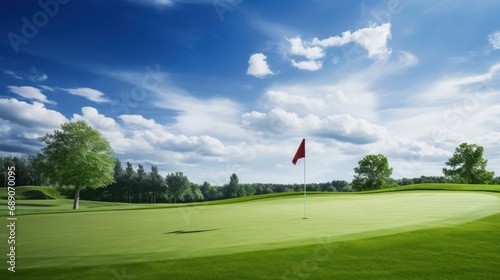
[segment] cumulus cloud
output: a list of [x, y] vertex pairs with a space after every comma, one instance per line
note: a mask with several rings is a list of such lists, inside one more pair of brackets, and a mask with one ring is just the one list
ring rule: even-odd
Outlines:
[[153, 128], [157, 125], [155, 121], [152, 119], [147, 119], [140, 115], [122, 115], [118, 117], [123, 121], [128, 124], [134, 124], [139, 125], [143, 127], [149, 128]]
[[208, 135], [201, 135], [191, 136], [175, 133], [172, 128], [158, 123], [153, 119], [147, 119], [140, 115], [122, 115], [118, 117], [124, 122], [119, 125], [115, 120], [100, 113], [94, 107], [82, 107], [82, 114], [74, 114], [71, 120], [74, 121], [83, 120], [93, 127], [99, 130], [102, 134], [110, 143], [114, 151], [118, 154], [126, 155], [133, 158], [144, 157], [151, 159], [156, 159], [167, 158], [174, 159], [179, 164], [186, 163], [190, 157], [197, 157], [200, 161], [221, 160], [217, 157], [224, 156], [232, 156], [241, 154], [239, 147], [227, 145], [223, 144], [221, 140]]
[[29, 86], [19, 86], [21, 87], [15, 86], [8, 86], [9, 90], [14, 93], [18, 94], [20, 96], [27, 99], [41, 101], [39, 102], [46, 103], [55, 103], [53, 102], [48, 100], [46, 96], [37, 88]]
[[368, 51], [368, 57], [383, 58], [390, 56], [391, 52], [390, 48], [387, 46], [387, 42], [391, 37], [391, 23], [385, 23], [378, 26], [373, 26], [360, 29], [354, 32], [348, 31], [343, 32], [341, 36], [334, 36], [321, 40], [315, 37], [310, 44], [313, 45], [325, 48], [336, 46], [341, 46], [353, 42], [358, 44]]
[[90, 88], [75, 88], [71, 89], [64, 89], [62, 90], [66, 91], [71, 94], [83, 97], [94, 102], [99, 103], [110, 102], [110, 101], [107, 97], [106, 98], [104, 93], [98, 90]]
[[323, 138], [332, 139], [343, 142], [347, 142], [358, 145], [372, 143], [376, 142], [384, 138], [388, 133], [384, 127], [372, 124], [365, 120], [360, 118], [356, 118], [348, 114], [333, 115], [322, 118], [313, 114], [309, 114], [304, 117], [300, 117], [296, 112], [288, 112], [281, 108], [275, 108], [268, 113], [256, 112], [246, 113], [242, 115], [243, 125], [248, 128], [257, 131], [268, 130], [274, 133], [281, 134], [294, 134], [311, 135]]
[[300, 36], [286, 40], [290, 43], [290, 47], [289, 54], [296, 56], [301, 56], [307, 58], [307, 60], [298, 62], [292, 59], [291, 65], [302, 70], [315, 71], [321, 69], [322, 65], [321, 59], [325, 56], [325, 49], [332, 47], [339, 47], [351, 43], [357, 44], [363, 48], [368, 52], [368, 57], [376, 59], [384, 59], [390, 56], [392, 51], [388, 46], [388, 40], [391, 39], [391, 23], [385, 23], [378, 26], [376, 25], [360, 29], [354, 32], [348, 31], [343, 32], [340, 36], [334, 36], [324, 39], [315, 38], [309, 41], [303, 41]]
[[36, 139], [59, 128], [67, 120], [63, 115], [56, 111], [45, 108], [44, 104], [36, 101], [32, 104], [12, 98], [13, 99], [0, 99], [0, 135], [3, 139], [0, 145], [0, 150], [11, 153], [16, 153], [20, 155], [34, 153], [40, 149], [41, 145]]
[[325, 54], [323, 48], [316, 46], [308, 47], [309, 43], [307, 42], [303, 42], [300, 36], [296, 36], [298, 37], [287, 39], [290, 44], [290, 53], [293, 55], [303, 56], [310, 60], [319, 59], [319, 58], [323, 58]]
[[175, 128], [184, 134], [195, 135], [205, 134], [214, 136], [229, 137], [242, 137], [244, 133], [239, 124], [239, 119], [241, 115], [242, 108], [240, 104], [230, 99], [222, 98], [201, 99], [184, 94], [179, 94], [170, 92], [164, 93], [168, 90], [159, 90], [158, 93], [159, 100], [155, 103], [156, 107], [177, 111]]
[[274, 74], [270, 69], [268, 65], [266, 60], [267, 58], [264, 54], [260, 53], [256, 53], [251, 55], [248, 62], [249, 64], [246, 75], [251, 75], [260, 78], [264, 78], [265, 76]]
[[295, 60], [291, 60], [292, 66], [302, 70], [312, 71], [316, 71], [322, 68], [322, 61], [309, 60], [305, 61], [296, 62]]
[[62, 115], [62, 114], [56, 111], [45, 108], [44, 104], [38, 102], [34, 102], [31, 104], [12, 98], [13, 99], [0, 99], [0, 118], [30, 128], [39, 127], [43, 128], [52, 127], [56, 127], [68, 120]]
[[497, 50], [500, 49], [500, 31], [497, 31], [492, 33], [488, 36], [489, 42], [493, 49]]

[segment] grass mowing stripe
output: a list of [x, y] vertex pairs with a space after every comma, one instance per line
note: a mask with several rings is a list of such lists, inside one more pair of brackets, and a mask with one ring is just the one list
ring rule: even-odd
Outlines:
[[317, 237], [331, 236], [335, 240], [353, 239], [443, 225], [461, 223], [483, 217], [500, 211], [500, 199], [497, 195], [476, 193], [427, 191], [415, 192], [341, 196], [318, 196], [310, 198], [308, 220], [302, 220], [301, 198], [259, 200], [246, 203], [208, 206], [204, 208], [155, 209], [139, 211], [114, 211], [41, 215], [20, 216], [18, 225], [19, 259], [26, 268], [33, 267], [66, 265], [70, 266], [137, 262], [219, 255], [238, 252], [280, 248], [314, 243]]
[[[500, 223], [500, 213], [465, 224], [421, 230], [365, 239], [331, 243], [326, 245], [320, 244], [257, 252], [238, 253], [230, 255], [129, 264], [107, 265], [99, 265], [88, 267], [80, 267], [62, 266], [51, 268], [21, 269], [14, 274], [9, 275], [9, 279], [96, 279], [112, 279], [118, 275], [122, 277], [118, 279], [231, 279], [414, 279], [498, 279], [500, 258], [500, 235], [497, 228]], [[330, 252], [314, 259], [318, 248], [322, 248]], [[2, 270], [1, 277], [7, 273]]]

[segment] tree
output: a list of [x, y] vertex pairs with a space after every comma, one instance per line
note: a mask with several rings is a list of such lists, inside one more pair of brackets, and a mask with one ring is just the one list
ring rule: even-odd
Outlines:
[[122, 167], [122, 165], [119, 159], [115, 157], [114, 174], [114, 182], [107, 186], [106, 189], [106, 193], [109, 201], [117, 201], [115, 202], [121, 201], [122, 195], [123, 175], [124, 171]]
[[384, 155], [379, 154], [377, 155], [368, 155], [358, 162], [359, 167], [354, 168], [355, 175], [352, 184], [353, 189], [359, 191], [370, 190], [375, 189], [379, 189], [385, 186], [392, 173], [392, 168], [389, 167], [388, 160]]
[[139, 200], [138, 200], [140, 204], [142, 201], [142, 195], [145, 189], [146, 177], [147, 174], [146, 173], [142, 164], [138, 164], [138, 168], [136, 173], [137, 175], [136, 179], [134, 183], [133, 189], [134, 193], [138, 194]]
[[444, 175], [460, 183], [473, 184], [482, 184], [491, 182], [495, 172], [490, 172], [485, 170], [488, 161], [483, 158], [483, 154], [484, 148], [475, 144], [469, 144], [465, 142], [459, 145], [450, 159], [445, 164], [451, 168], [443, 168]]
[[48, 134], [37, 139], [47, 145], [42, 148], [41, 165], [41, 171], [49, 180], [63, 186], [72, 186], [75, 191], [73, 209], [78, 209], [79, 203], [79, 197], [81, 189], [103, 187], [113, 182], [113, 168], [115, 164], [115, 159], [113, 156], [113, 151], [108, 141], [101, 135], [99, 131], [89, 126], [83, 121], [69, 122], [61, 125], [61, 130], [55, 130], [53, 134]]
[[205, 181], [201, 187], [200, 188], [202, 193], [204, 197], [204, 200], [209, 200], [210, 198], [209, 191], [210, 193], [210, 187], [211, 187], [209, 183]]
[[157, 198], [161, 196], [163, 196], [166, 191], [166, 187], [165, 182], [162, 176], [159, 174], [157, 166], [152, 165], [151, 170], [148, 175], [148, 187], [147, 187], [149, 194], [151, 198], [151, 203], [156, 203]]
[[239, 185], [239, 181], [238, 177], [234, 172], [230, 177], [230, 181], [228, 185], [225, 186], [225, 196], [229, 198], [235, 197], [246, 196], [245, 189], [240, 186], [242, 185]]
[[167, 194], [174, 199], [174, 203], [176, 203], [181, 197], [182, 199], [183, 194], [190, 186], [188, 178], [184, 176], [182, 172], [175, 172], [177, 173], [172, 173], [167, 175], [166, 178], [167, 190]]
[[130, 203], [132, 202], [132, 196], [137, 177], [137, 174], [133, 167], [132, 163], [128, 162], [127, 161], [127, 166], [123, 175], [123, 186], [125, 190], [126, 197], [126, 201]]

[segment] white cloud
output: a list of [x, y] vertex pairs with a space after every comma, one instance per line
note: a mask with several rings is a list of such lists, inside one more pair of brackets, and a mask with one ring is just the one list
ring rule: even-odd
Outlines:
[[72, 121], [85, 120], [89, 122], [89, 124], [98, 129], [103, 130], [115, 130], [118, 128], [118, 124], [116, 123], [114, 119], [106, 117], [103, 115], [98, 113], [97, 109], [96, 109], [92, 107], [82, 107], [82, 111], [83, 115], [74, 114], [72, 120]]
[[158, 125], [156, 123], [153, 119], [147, 119], [140, 115], [122, 115], [118, 117], [123, 121], [128, 124], [134, 124], [139, 125], [143, 127], [149, 128], [153, 128]]
[[[318, 59], [324, 58], [326, 49], [332, 47], [339, 47], [353, 42], [359, 45], [368, 51], [368, 57], [378, 59], [384, 59], [390, 56], [392, 51], [388, 46], [388, 40], [391, 39], [391, 23], [385, 23], [378, 26], [372, 26], [360, 29], [354, 32], [348, 31], [343, 32], [341, 36], [333, 36], [326, 39], [321, 39], [315, 38], [310, 41], [303, 41], [300, 36], [286, 40], [290, 43], [290, 47], [289, 54], [297, 56], [302, 56], [308, 59], [308, 60], [298, 62], [292, 59], [291, 62], [293, 66], [302, 70], [315, 71], [322, 68], [322, 61]], [[338, 61], [334, 59], [334, 64]]]
[[493, 49], [497, 50], [500, 49], [500, 31], [497, 31], [492, 33], [488, 36], [489, 42]]
[[387, 46], [387, 42], [391, 37], [391, 23], [385, 23], [378, 26], [373, 26], [360, 29], [352, 33], [348, 31], [343, 32], [341, 36], [334, 36], [321, 40], [315, 37], [310, 44], [313, 45], [325, 48], [336, 46], [341, 46], [353, 42], [358, 44], [368, 51], [368, 56], [376, 58], [385, 58], [391, 55], [391, 49]]
[[292, 65], [293, 66], [299, 69], [304, 70], [312, 71], [316, 71], [322, 68], [322, 61], [318, 61], [312, 60], [296, 62], [296, 61], [292, 59], [291, 61]]
[[45, 108], [43, 104], [38, 102], [34, 102], [31, 104], [12, 98], [13, 99], [0, 99], [0, 118], [21, 124], [28, 127], [51, 127], [58, 126], [68, 120], [62, 115], [62, 114], [56, 111]]
[[22, 73], [17, 73], [13, 71], [9, 70], [4, 70], [4, 73], [9, 75], [19, 80], [27, 79], [33, 82], [40, 82], [44, 81], [48, 79], [48, 76], [44, 73], [38, 70], [34, 67], [31, 67], [31, 69], [28, 74]]
[[43, 103], [35, 102], [31, 104], [12, 98], [11, 99], [0, 99], [0, 126], [9, 126], [8, 130], [2, 130], [1, 135], [3, 139], [0, 144], [1, 150], [10, 154], [15, 153], [20, 155], [25, 154], [30, 154], [38, 152], [42, 144], [36, 139], [59, 128], [67, 119], [63, 115], [56, 111], [45, 108]]
[[316, 46], [310, 47], [304, 45], [308, 45], [308, 42], [303, 42], [300, 36], [296, 36], [298, 37], [287, 39], [290, 44], [290, 53], [294, 55], [303, 56], [310, 60], [318, 59], [324, 57], [324, 50], [320, 47]]
[[249, 64], [246, 75], [251, 75], [260, 78], [266, 77], [265, 76], [274, 74], [270, 69], [268, 65], [266, 60], [267, 58], [264, 54], [260, 53], [255, 53], [257, 54], [252, 54], [248, 62]]
[[181, 133], [195, 135], [204, 134], [214, 136], [237, 137], [241, 137], [244, 133], [239, 124], [239, 119], [241, 115], [242, 108], [240, 104], [229, 99], [224, 98], [200, 99], [184, 94], [180, 94], [169, 92], [168, 89], [157, 90], [159, 100], [155, 104], [157, 107], [177, 111], [178, 113], [176, 117], [175, 129]]
[[388, 133], [384, 127], [372, 124], [365, 120], [360, 118], [355, 118], [348, 114], [332, 115], [322, 118], [310, 113], [304, 117], [300, 117], [296, 112], [288, 112], [281, 108], [275, 108], [268, 113], [256, 112], [242, 114], [243, 125], [250, 129], [258, 131], [268, 130], [277, 134], [289, 135], [296, 134], [317, 136], [318, 137], [332, 139], [343, 142], [347, 142], [358, 145], [376, 142], [384, 138]]
[[20, 80], [24, 79], [23, 78], [13, 71], [9, 70], [4, 70], [4, 73], [9, 75], [16, 79]]
[[19, 86], [21, 87], [15, 86], [8, 86], [8, 87], [10, 91], [19, 95], [27, 99], [41, 101], [39, 102], [46, 103], [55, 103], [53, 102], [48, 100], [46, 96], [37, 88], [29, 86]]
[[95, 102], [98, 103], [110, 102], [111, 101], [107, 98], [106, 98], [104, 93], [98, 90], [97, 90], [90, 88], [76, 88], [72, 89], [61, 89], [71, 94], [83, 97], [87, 99]]
[[36, 82], [40, 82], [44, 81], [48, 79], [48, 76], [44, 73], [38, 70], [34, 67], [33, 68], [32, 66], [31, 71], [28, 77], [31, 81]]

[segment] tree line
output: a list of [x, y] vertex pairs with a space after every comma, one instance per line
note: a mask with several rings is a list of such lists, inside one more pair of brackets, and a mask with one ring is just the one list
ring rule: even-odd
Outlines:
[[[87, 188], [82, 190], [80, 194], [81, 199], [101, 201], [136, 203], [198, 202], [273, 193], [290, 192], [299, 192], [303, 191], [304, 184], [254, 183], [239, 183], [238, 175], [232, 174], [228, 179], [228, 183], [221, 186], [211, 185], [208, 181], [200, 185], [192, 182], [181, 172], [174, 172], [162, 177], [157, 166], [152, 165], [150, 170], [145, 170], [144, 165], [139, 163], [135, 168], [132, 163], [128, 162], [123, 166], [119, 159], [115, 159], [114, 172], [114, 182], [100, 188]], [[343, 180], [334, 180], [322, 183], [306, 183], [306, 191], [333, 192], [347, 192], [424, 183], [458, 183], [454, 178], [443, 176], [419, 176], [421, 177], [394, 179], [389, 177], [384, 181], [370, 184], [365, 187], [359, 187], [356, 182], [356, 178], [351, 182]], [[60, 192], [68, 197], [74, 197], [74, 188], [67, 186], [57, 186], [57, 184], [51, 184], [49, 180], [42, 175], [40, 169], [40, 155], [36, 154], [25, 157], [0, 157], [0, 166], [4, 171], [9, 166], [16, 166], [16, 186], [30, 185], [37, 186], [53, 185], [59, 188]], [[0, 181], [4, 188], [7, 174], [3, 171], [0, 175]], [[491, 184], [500, 184], [500, 177], [492, 179]], [[364, 169], [358, 167], [355, 171], [360, 172]], [[376, 173], [378, 168], [372, 168]]]
[[[50, 185], [59, 187], [62, 193], [74, 197], [74, 208], [77, 209], [80, 196], [85, 199], [134, 203], [183, 202], [191, 202], [248, 196], [280, 192], [293, 192], [302, 191], [303, 184], [240, 184], [237, 174], [230, 175], [228, 183], [222, 186], [213, 186], [206, 182], [201, 185], [190, 182], [182, 172], [169, 173], [164, 177], [160, 175], [157, 166], [152, 166], [147, 172], [142, 164], [138, 164], [137, 169], [128, 161], [124, 169], [120, 161], [114, 157], [110, 144], [99, 132], [82, 121], [64, 123], [60, 129], [37, 139], [46, 144], [38, 154], [21, 157], [0, 157], [0, 167], [6, 172], [0, 172], [0, 181], [6, 187], [7, 175], [6, 169], [10, 166], [16, 166], [16, 185]], [[392, 170], [385, 155], [368, 155], [358, 162], [359, 166], [354, 168], [355, 175], [351, 183], [341, 180], [322, 183], [310, 183], [306, 185], [307, 191], [342, 192], [370, 190], [409, 184], [430, 183], [500, 184], [500, 177], [494, 178], [494, 172], [486, 171], [487, 160], [483, 158], [483, 147], [474, 144], [462, 143], [455, 149], [455, 153], [445, 164], [443, 171], [444, 176], [423, 176], [416, 178], [391, 179]]]
[[411, 180], [405, 179], [398, 181], [389, 178], [393, 170], [389, 165], [386, 157], [380, 154], [374, 155], [368, 155], [358, 162], [359, 166], [354, 168], [355, 175], [352, 184], [353, 191], [361, 191], [372, 190], [413, 183], [421, 183], [425, 182], [432, 183], [448, 183], [471, 184], [500, 184], [500, 177], [494, 178], [494, 172], [486, 170], [488, 160], [483, 158], [484, 147], [475, 144], [471, 144], [464, 142], [459, 145], [452, 156], [445, 164], [446, 166], [442, 170], [444, 177], [426, 177], [422, 176], [420, 181], [415, 178]]
[[[181, 172], [176, 172], [170, 173], [163, 177], [159, 173], [157, 167], [153, 165], [149, 171], [144, 170], [144, 165], [140, 164], [135, 168], [133, 164], [129, 162], [125, 163], [125, 168], [122, 167], [122, 163], [117, 159], [114, 169], [114, 182], [101, 188], [88, 188], [82, 190], [80, 196], [82, 199], [103, 201], [137, 203], [180, 203], [206, 201], [249, 196], [264, 194], [284, 192], [299, 192], [303, 190], [303, 184], [249, 183], [240, 183], [238, 176], [234, 173], [228, 177], [228, 183], [221, 186], [213, 185], [206, 181], [202, 184], [193, 183]], [[306, 185], [307, 191], [339, 192], [351, 191], [349, 182], [341, 180], [334, 180], [330, 182], [320, 183], [311, 183]], [[61, 192], [69, 197], [73, 196], [75, 189], [60, 187]]]

